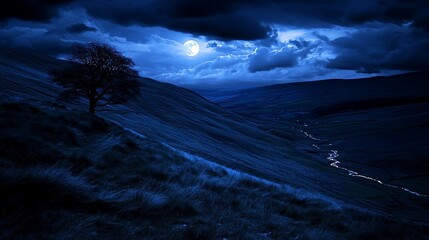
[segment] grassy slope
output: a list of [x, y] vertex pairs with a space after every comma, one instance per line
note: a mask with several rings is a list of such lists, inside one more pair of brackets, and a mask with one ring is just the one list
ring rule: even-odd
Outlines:
[[406, 238], [423, 239], [429, 228], [405, 223], [335, 205], [325, 199], [287, 187], [262, 182], [222, 167], [189, 160], [153, 140], [136, 136], [100, 118], [83, 113], [69, 111], [51, 102], [38, 102], [37, 106], [14, 102], [0, 103], [0, 189], [2, 193], [1, 203], [0, 238], [43, 239], [216, 239], [224, 238], [233, 239], [398, 239]]

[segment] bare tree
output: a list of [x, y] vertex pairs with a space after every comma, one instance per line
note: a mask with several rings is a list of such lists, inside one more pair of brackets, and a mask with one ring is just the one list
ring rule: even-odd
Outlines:
[[59, 84], [66, 88], [61, 97], [67, 100], [76, 100], [83, 96], [89, 100], [89, 112], [94, 113], [97, 106], [105, 106], [111, 104], [120, 104], [140, 94], [140, 85], [138, 81], [138, 73], [132, 69], [134, 65], [133, 61], [123, 55], [108, 44], [98, 43], [90, 43], [86, 44], [76, 44], [72, 46], [70, 59], [70, 66], [64, 69], [52, 71], [53, 81]]

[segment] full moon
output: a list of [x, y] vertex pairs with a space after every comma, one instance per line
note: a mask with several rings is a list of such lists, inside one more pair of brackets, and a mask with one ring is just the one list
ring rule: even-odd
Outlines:
[[184, 43], [184, 47], [185, 49], [186, 55], [191, 56], [196, 56], [199, 52], [199, 45], [196, 41], [192, 40], [189, 40]]

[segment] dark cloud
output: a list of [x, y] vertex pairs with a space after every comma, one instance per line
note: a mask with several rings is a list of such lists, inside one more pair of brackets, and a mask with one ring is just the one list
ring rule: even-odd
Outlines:
[[260, 71], [266, 71], [282, 67], [294, 67], [297, 63], [297, 56], [292, 50], [288, 49], [282, 49], [277, 52], [271, 52], [266, 48], [262, 48], [257, 50], [255, 54], [251, 58], [249, 62], [248, 70], [253, 73]]
[[218, 44], [215, 42], [210, 42], [206, 44], [206, 47], [209, 48], [216, 48]]
[[64, 42], [58, 40], [58, 36], [54, 34], [50, 34], [46, 29], [33, 29], [26, 27], [14, 27], [10, 29], [4, 29], [0, 30], [0, 47], [5, 48], [11, 48], [20, 50], [25, 51], [35, 52], [46, 55], [52, 55], [52, 56], [66, 53], [68, 48], [73, 42]]
[[75, 1], [73, 0], [15, 0], [9, 1], [3, 0], [0, 5], [0, 21], [14, 18], [15, 19], [36, 21], [40, 21], [45, 22], [49, 20], [57, 14], [59, 7], [63, 6], [68, 3]]
[[[294, 40], [284, 44], [290, 47], [284, 46], [279, 49], [264, 48], [259, 48], [255, 53], [250, 56], [250, 60], [249, 62], [248, 69], [251, 73], [262, 71], [268, 71], [277, 68], [288, 68], [293, 67], [297, 65], [299, 59], [303, 59], [307, 57], [307, 56], [318, 43], [311, 44], [310, 42], [302, 40]], [[292, 45], [296, 47], [292, 47]]]
[[309, 47], [311, 44], [311, 42], [303, 40], [290, 40], [289, 43], [293, 45], [299, 49], [301, 49]]
[[336, 39], [330, 42], [337, 56], [329, 61], [327, 65], [328, 68], [337, 69], [355, 70], [359, 72], [368, 73], [377, 73], [383, 70], [409, 70], [409, 71], [429, 69], [429, 52], [422, 49], [429, 49], [429, 36], [424, 33], [418, 32], [406, 27], [399, 27], [395, 25], [390, 25], [386, 27], [373, 29], [363, 29], [354, 33], [349, 36]]
[[165, 26], [168, 28], [184, 32], [189, 32], [194, 34], [201, 35], [221, 40], [247, 40], [262, 39], [267, 37], [267, 33], [271, 31], [271, 28], [260, 23], [257, 20], [245, 15], [237, 14], [227, 14], [229, 15], [211, 17], [202, 19], [192, 19], [172, 20], [172, 22], [167, 22]]
[[[269, 38], [272, 31], [270, 24], [279, 24], [303, 27], [328, 27], [333, 25], [348, 26], [370, 22], [394, 23], [400, 25], [406, 22], [411, 22], [413, 27], [429, 30], [428, 18], [429, 0], [350, 0], [346, 1], [342, 0], [250, 0], [211, 0], [207, 1], [193, 0], [115, 0], [108, 1], [101, 0], [75, 0], [93, 16], [123, 25], [161, 26], [178, 31], [201, 35], [220, 40], [252, 40]], [[1, 20], [13, 17], [26, 20], [36, 20], [45, 21], [50, 19], [57, 12], [57, 8], [74, 0], [34, 0], [27, 1], [19, 0], [10, 2], [5, 2], [1, 9]]]
[[427, 27], [427, 22], [424, 22], [429, 10], [429, 1], [425, 0], [379, 0], [377, 1], [373, 0], [369, 1], [351, 0], [343, 17], [344, 21], [350, 23], [359, 24], [376, 21], [386, 23], [393, 23], [400, 25], [406, 22], [412, 22], [417, 28], [422, 26]]
[[417, 28], [425, 30], [423, 31], [429, 32], [429, 11], [427, 8], [426, 11], [419, 14], [414, 20], [412, 24], [412, 26], [416, 27]]
[[268, 47], [273, 46], [278, 44], [278, 31], [276, 30], [271, 30], [273, 31], [269, 32], [267, 38], [260, 40], [259, 40], [258, 44], [263, 46]]
[[127, 0], [123, 1], [116, 0], [107, 2], [98, 0], [94, 1], [82, 1], [81, 3], [92, 16], [112, 21], [122, 25], [131, 25], [162, 26], [176, 31], [187, 32], [198, 35], [202, 35], [222, 40], [252, 40], [265, 38], [271, 29], [267, 26], [263, 24], [251, 14], [243, 12], [238, 8], [240, 1], [233, 3], [226, 1], [199, 1], [189, 0], [185, 1], [173, 0], [159, 0], [135, 1]]
[[240, 0], [234, 1], [220, 0], [216, 1], [184, 0], [149, 0], [143, 1], [121, 0], [106, 1], [97, 0], [93, 1], [82, 1], [81, 3], [92, 16], [115, 22], [122, 25], [129, 25], [162, 26], [173, 30], [206, 36], [218, 40], [253, 40], [269, 38], [272, 34], [273, 30], [270, 24], [285, 24], [297, 26], [329, 26], [333, 23], [337, 23], [341, 17], [345, 6], [344, 1], [338, 0], [329, 0], [322, 2], [314, 0], [308, 0], [304, 2], [296, 0], [283, 1], [277, 0]]
[[75, 23], [77, 24], [70, 25], [66, 30], [71, 33], [78, 33], [89, 32], [93, 32], [97, 31], [97, 28], [92, 27], [88, 26], [83, 23]]
[[238, 0], [234, 1], [220, 0], [205, 1], [195, 0], [171, 0], [121, 1], [117, 0], [107, 2], [99, 0], [97, 1], [81, 2], [93, 16], [111, 20], [124, 25], [131, 24], [157, 25], [180, 31], [226, 40], [251, 40], [268, 38], [273, 30], [265, 24], [279, 24], [304, 27], [328, 27], [333, 25], [352, 26], [370, 22], [394, 23], [400, 25], [406, 22], [413, 22], [413, 26], [427, 29], [429, 1], [425, 0], [351, 0], [347, 1], [341, 0], [308, 0], [304, 1], [294, 0]]

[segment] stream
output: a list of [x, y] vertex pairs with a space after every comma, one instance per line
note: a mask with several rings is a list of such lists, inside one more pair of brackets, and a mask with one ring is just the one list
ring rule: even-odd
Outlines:
[[[389, 184], [382, 181], [378, 179], [358, 173], [358, 172], [351, 170], [342, 166], [340, 166], [341, 162], [338, 159], [340, 155], [339, 156], [338, 150], [333, 149], [329, 149], [330, 151], [327, 156], [326, 159], [330, 162], [330, 166], [343, 170], [347, 172], [349, 176], [362, 178], [367, 180], [372, 181], [387, 187], [392, 188], [399, 189], [406, 192], [416, 196], [423, 197], [428, 197], [428, 195], [422, 194], [401, 186]], [[313, 135], [301, 129], [297, 130], [302, 133], [308, 138], [309, 138], [314, 141], [321, 141], [321, 139], [316, 137]], [[301, 126], [307, 127], [308, 125], [307, 123], [303, 123], [302, 126], [299, 120], [297, 120], [297, 123], [299, 123], [301, 128], [303, 127]], [[312, 144], [312, 146], [319, 150], [323, 148], [316, 144]], [[333, 146], [333, 144], [329, 142], [328, 146]]]

